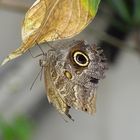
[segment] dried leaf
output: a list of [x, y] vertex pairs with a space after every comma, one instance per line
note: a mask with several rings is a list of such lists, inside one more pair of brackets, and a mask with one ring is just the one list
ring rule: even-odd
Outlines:
[[12, 53], [3, 61], [2, 65], [3, 65], [7, 62], [21, 55], [31, 48], [37, 43], [41, 43], [60, 39], [69, 38], [74, 36], [82, 31], [91, 21], [94, 17], [97, 11], [100, 0], [37, 0], [31, 7], [26, 14], [25, 17], [22, 28], [22, 42], [21, 46], [17, 50]]

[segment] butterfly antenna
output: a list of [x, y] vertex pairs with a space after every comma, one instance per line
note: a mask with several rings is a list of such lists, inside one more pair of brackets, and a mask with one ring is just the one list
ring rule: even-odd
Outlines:
[[50, 43], [46, 41], [47, 45], [52, 49], [54, 49], [54, 48]]
[[42, 53], [35, 56], [32, 55], [34, 54], [32, 54], [30, 49], [28, 50], [32, 58], [36, 58], [41, 56], [45, 54], [42, 54]]
[[42, 76], [41, 72], [42, 74], [43, 66], [37, 75], [30, 88], [31, 91], [33, 87], [38, 78], [41, 73]]
[[43, 56], [45, 54], [43, 50], [39, 44], [37, 43], [39, 42], [36, 42], [37, 46], [38, 46], [42, 53]]
[[33, 56], [33, 55], [30, 49], [28, 50], [32, 58], [36, 58], [36, 56]]

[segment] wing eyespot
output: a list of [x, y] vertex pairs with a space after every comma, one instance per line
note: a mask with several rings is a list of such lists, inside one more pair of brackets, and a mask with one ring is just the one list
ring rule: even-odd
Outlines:
[[73, 59], [75, 63], [79, 66], [83, 67], [87, 67], [89, 63], [89, 59], [87, 55], [84, 53], [80, 51], [77, 51], [73, 53]]

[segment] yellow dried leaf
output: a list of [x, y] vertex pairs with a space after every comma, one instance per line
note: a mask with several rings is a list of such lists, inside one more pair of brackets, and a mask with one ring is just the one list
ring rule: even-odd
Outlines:
[[85, 0], [84, 5], [86, 1], [86, 7], [84, 6], [82, 2], [84, 0], [37, 0], [31, 7], [26, 14], [25, 17], [22, 28], [22, 42], [21, 47], [12, 53], [3, 61], [2, 65], [11, 60], [21, 55], [31, 48], [37, 43], [39, 44], [48, 41], [46, 42], [51, 41], [59, 39], [69, 38], [74, 36], [80, 32], [88, 25], [95, 15], [95, 13], [91, 13], [88, 7], [90, 7], [89, 0]]

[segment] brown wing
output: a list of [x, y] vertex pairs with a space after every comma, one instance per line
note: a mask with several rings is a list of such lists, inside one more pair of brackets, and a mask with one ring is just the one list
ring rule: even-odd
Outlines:
[[58, 92], [58, 91], [55, 86], [53, 82], [54, 82], [52, 77], [52, 73], [50, 72], [52, 69], [53, 68], [51, 64], [47, 64], [49, 65], [46, 65], [44, 69], [44, 73], [45, 87], [47, 92], [47, 96], [50, 103], [52, 103], [55, 108], [56, 106], [56, 108], [61, 114], [65, 114], [66, 115], [71, 119], [72, 119], [69, 113], [69, 111], [70, 107], [66, 104], [65, 100], [62, 98]]
[[92, 90], [90, 90], [92, 91], [88, 93], [84, 92], [82, 88], [80, 87], [79, 87], [78, 91], [75, 87], [73, 91], [71, 87], [71, 90], [67, 91], [69, 90], [66, 91], [67, 94], [65, 98], [68, 105], [76, 109], [76, 110], [80, 110], [86, 112], [90, 114], [94, 114], [96, 111], [96, 89]]

